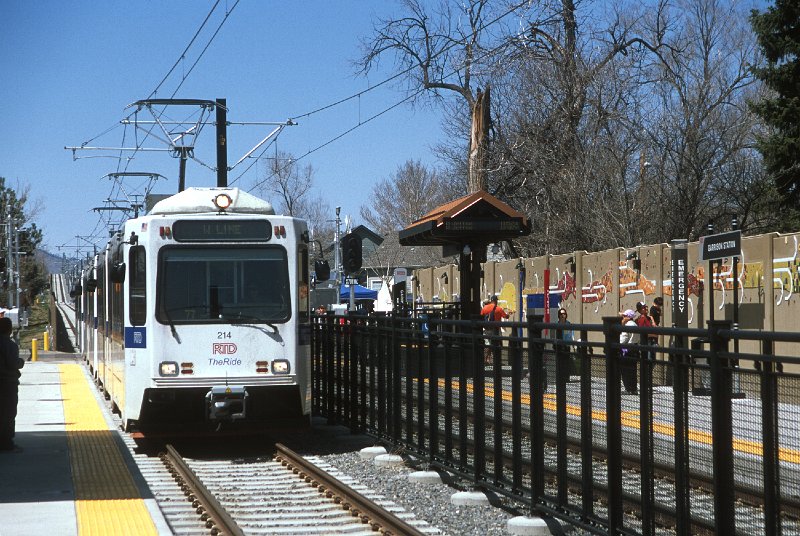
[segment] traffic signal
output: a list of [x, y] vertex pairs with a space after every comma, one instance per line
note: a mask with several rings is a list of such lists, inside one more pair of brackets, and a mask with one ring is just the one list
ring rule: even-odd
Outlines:
[[342, 265], [345, 273], [350, 274], [354, 273], [360, 270], [362, 265], [362, 244], [361, 237], [352, 233], [343, 236], [341, 242], [343, 258]]

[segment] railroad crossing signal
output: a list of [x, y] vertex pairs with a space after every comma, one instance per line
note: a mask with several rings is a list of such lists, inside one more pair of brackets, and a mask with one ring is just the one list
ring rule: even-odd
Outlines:
[[360, 270], [362, 265], [362, 241], [360, 236], [352, 233], [343, 236], [341, 242], [343, 257], [342, 265], [345, 273], [350, 274], [354, 273]]

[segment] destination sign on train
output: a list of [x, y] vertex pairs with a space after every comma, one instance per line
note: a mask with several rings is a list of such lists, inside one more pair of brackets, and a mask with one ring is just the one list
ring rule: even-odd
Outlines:
[[699, 237], [700, 260], [704, 261], [722, 259], [726, 257], [741, 256], [741, 230], [737, 230], [728, 232]]
[[265, 241], [269, 240], [272, 230], [270, 222], [263, 220], [177, 220], [172, 227], [172, 233], [175, 240], [180, 241], [208, 242], [217, 241]]

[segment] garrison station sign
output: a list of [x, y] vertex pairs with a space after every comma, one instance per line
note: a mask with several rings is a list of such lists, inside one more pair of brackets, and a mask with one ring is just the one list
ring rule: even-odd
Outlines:
[[741, 256], [741, 230], [737, 230], [728, 232], [699, 237], [699, 246], [700, 250], [699, 257], [700, 261], [706, 261], [722, 259], [728, 257]]

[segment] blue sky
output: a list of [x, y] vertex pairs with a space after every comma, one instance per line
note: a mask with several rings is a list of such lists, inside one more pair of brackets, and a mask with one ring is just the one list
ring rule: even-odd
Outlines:
[[[103, 176], [119, 170], [115, 152], [77, 151], [78, 161], [63, 147], [83, 145], [120, 147], [134, 144], [134, 130], [118, 124], [131, 112], [124, 107], [149, 96], [176, 61], [210, 11], [214, 0], [54, 1], [0, 0], [0, 98], [3, 104], [0, 126], [0, 173], [10, 186], [30, 185], [32, 199], [43, 207], [34, 220], [45, 232], [45, 250], [70, 255], [76, 245], [87, 246], [83, 238], [95, 233], [99, 245], [107, 234], [99, 225], [100, 213], [92, 211], [112, 195], [112, 182]], [[359, 56], [359, 39], [370, 34], [374, 17], [389, 17], [398, 5], [392, 2], [318, 1], [289, 2], [241, 0], [175, 97], [199, 99], [227, 98], [229, 121], [285, 121], [363, 91], [389, 77], [389, 70], [374, 71], [368, 78], [356, 76], [352, 62]], [[374, 183], [391, 175], [408, 158], [436, 166], [431, 148], [442, 138], [439, 110], [403, 104], [301, 160], [315, 169], [315, 192], [358, 222], [359, 206], [370, 203], [369, 194]], [[300, 125], [286, 128], [277, 140], [277, 149], [300, 156], [404, 99], [400, 88], [384, 86], [331, 109], [298, 120]], [[168, 99], [236, 0], [223, 0], [192, 48], [156, 96]], [[170, 193], [177, 191], [178, 161], [165, 153], [139, 153], [126, 170], [160, 173], [169, 179], [159, 182], [153, 192]], [[271, 127], [230, 126], [228, 160], [230, 166], [262, 139]], [[242, 176], [251, 159], [229, 173], [231, 184], [247, 190], [265, 176], [266, 160], [259, 160]], [[213, 167], [216, 163], [213, 125], [208, 125], [197, 141], [196, 157]], [[187, 166], [187, 186], [215, 186], [216, 173], [190, 160]], [[125, 179], [130, 194], [142, 186], [141, 180]], [[143, 146], [163, 148], [164, 144], [154, 141]], [[175, 117], [186, 115], [186, 110], [173, 112]], [[274, 145], [263, 156], [274, 155]], [[139, 119], [153, 119], [146, 112]]]

